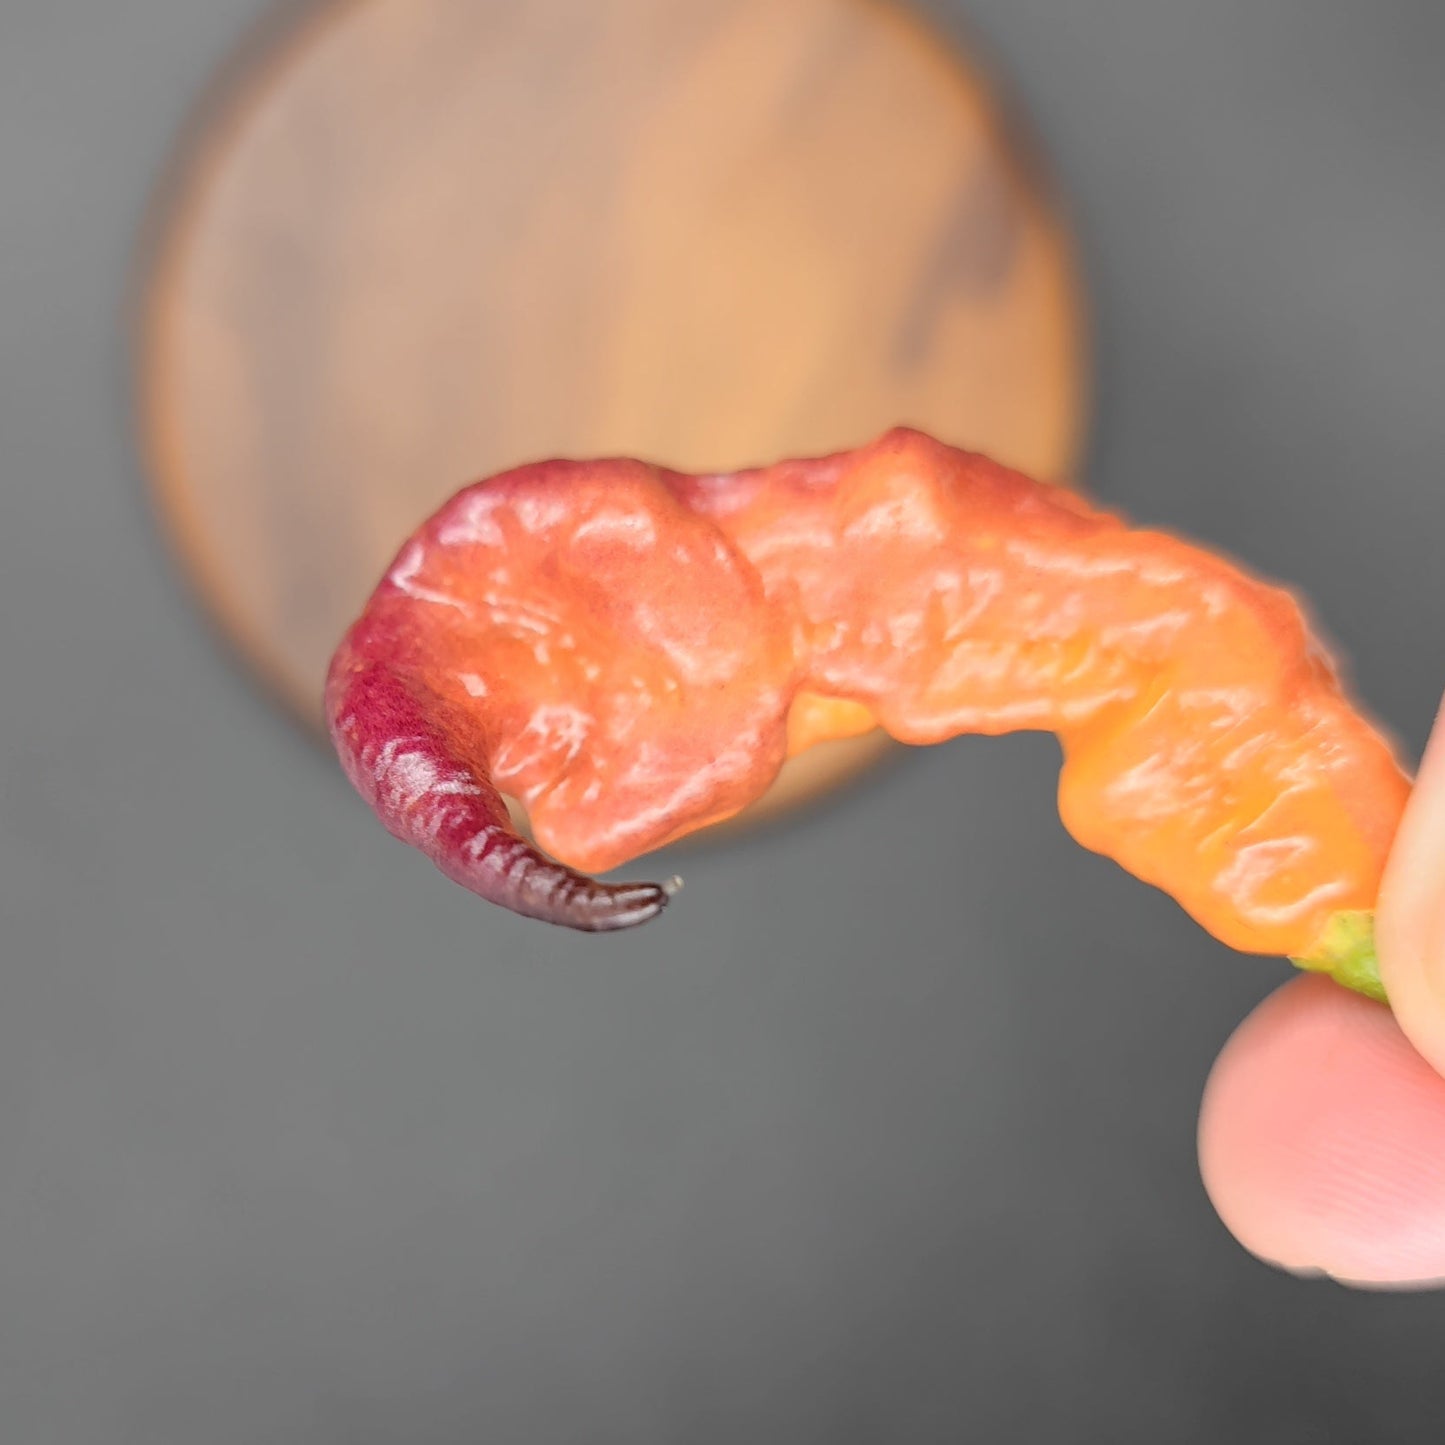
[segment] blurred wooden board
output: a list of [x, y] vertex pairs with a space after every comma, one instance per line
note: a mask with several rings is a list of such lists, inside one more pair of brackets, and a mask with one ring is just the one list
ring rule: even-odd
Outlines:
[[[984, 76], [896, 5], [857, 0], [338, 0], [273, 22], [215, 90], [158, 205], [139, 336], [140, 421], [159, 511], [205, 602], [271, 689], [313, 723], [329, 653], [406, 534], [452, 491], [478, 476], [545, 455], [633, 454], [688, 469], [722, 469], [854, 444], [905, 421], [1053, 480], [1067, 478], [1082, 442], [1086, 393], [1081, 297], [1068, 232], [1025, 147], [1006, 125]], [[813, 790], [878, 753], [877, 735], [797, 758], [770, 803]]]

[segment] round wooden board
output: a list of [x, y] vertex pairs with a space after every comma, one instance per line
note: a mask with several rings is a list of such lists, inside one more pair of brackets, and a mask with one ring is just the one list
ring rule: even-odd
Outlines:
[[[204, 111], [158, 206], [141, 312], [138, 366], [142, 436], [163, 520], [207, 604], [273, 691], [314, 724], [327, 657], [408, 531], [466, 481], [543, 456], [636, 455], [689, 470], [720, 469], [853, 445], [904, 421], [1048, 479], [1066, 480], [1079, 453], [1086, 408], [1083, 308], [1069, 237], [1057, 207], [982, 75], [895, 4], [859, 0], [336, 0], [267, 26]], [[795, 758], [753, 817], [815, 792], [879, 754], [877, 733]]]

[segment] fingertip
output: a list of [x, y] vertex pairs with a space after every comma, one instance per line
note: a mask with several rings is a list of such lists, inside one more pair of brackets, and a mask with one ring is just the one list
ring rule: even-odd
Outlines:
[[1375, 929], [1381, 976], [1402, 1031], [1438, 1072], [1445, 1073], [1445, 710], [1442, 706], [1393, 845], [1381, 887]]
[[1242, 1024], [1220, 1055], [1206, 1087], [1199, 1125], [1199, 1160], [1203, 1183], [1220, 1217], [1242, 1245], [1264, 1260], [1297, 1274], [1321, 1275], [1359, 1287], [1430, 1287], [1445, 1277], [1445, 1083], [1412, 1048], [1388, 1010], [1319, 978], [1300, 978], [1275, 993]]

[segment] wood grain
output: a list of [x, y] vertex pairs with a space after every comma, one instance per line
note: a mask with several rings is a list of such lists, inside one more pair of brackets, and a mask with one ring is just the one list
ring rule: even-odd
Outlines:
[[[1086, 408], [1082, 307], [1066, 226], [981, 74], [895, 5], [852, 0], [341, 0], [275, 24], [205, 109], [159, 202], [137, 342], [141, 429], [160, 513], [205, 602], [268, 685], [313, 724], [328, 655], [406, 533], [462, 483], [512, 464], [549, 455], [634, 454], [688, 469], [723, 469], [857, 443], [906, 421], [1050, 479], [1066, 479], [1077, 456]], [[761, 811], [815, 791], [878, 754], [877, 736], [817, 749], [794, 762]]]

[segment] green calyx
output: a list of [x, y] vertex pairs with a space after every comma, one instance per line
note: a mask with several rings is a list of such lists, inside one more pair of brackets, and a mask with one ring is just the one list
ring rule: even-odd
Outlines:
[[1369, 911], [1348, 911], [1334, 913], [1308, 956], [1291, 958], [1291, 962], [1301, 969], [1326, 974], [1342, 985], [1382, 1003], [1389, 1002], [1380, 977], [1374, 937], [1374, 914]]

